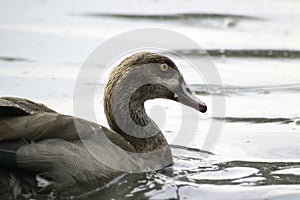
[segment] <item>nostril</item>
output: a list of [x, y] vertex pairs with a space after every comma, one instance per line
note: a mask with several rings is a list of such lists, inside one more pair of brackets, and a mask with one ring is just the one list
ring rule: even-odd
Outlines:
[[192, 92], [193, 91], [189, 90], [191, 89], [187, 87], [186, 90], [190, 95]]

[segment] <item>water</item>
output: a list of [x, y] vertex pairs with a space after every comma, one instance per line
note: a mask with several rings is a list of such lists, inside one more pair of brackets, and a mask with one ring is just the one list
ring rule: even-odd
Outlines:
[[[86, 57], [102, 42], [119, 33], [137, 28], [153, 27], [166, 28], [184, 34], [197, 42], [208, 51], [219, 72], [225, 87], [225, 94], [217, 84], [208, 92], [204, 84], [190, 75], [188, 66], [181, 66], [181, 70], [190, 86], [202, 100], [209, 103], [210, 95], [226, 95], [226, 117], [222, 118], [211, 116], [210, 111], [202, 117], [200, 130], [206, 130], [211, 120], [224, 120], [225, 124], [220, 137], [210, 156], [196, 149], [201, 148], [201, 136], [192, 144], [192, 148], [186, 152], [177, 147], [173, 148], [175, 164], [157, 172], [141, 174], [127, 174], [96, 190], [74, 198], [93, 199], [267, 199], [299, 199], [300, 191], [300, 93], [300, 41], [299, 16], [300, 2], [291, 0], [283, 1], [238, 1], [234, 0], [224, 1], [183, 1], [175, 4], [171, 1], [139, 1], [133, 0], [124, 2], [74, 1], [31, 1], [21, 2], [12, 1], [0, 3], [0, 25], [0, 92], [1, 96], [19, 96], [41, 102], [58, 111], [67, 114], [73, 114], [72, 105], [73, 92], [77, 74]], [[158, 101], [166, 108], [165, 113], [172, 123], [166, 123], [162, 129], [170, 142], [176, 133], [176, 123], [179, 119], [178, 104], [167, 101]], [[197, 50], [177, 49], [187, 58], [196, 59], [201, 52]], [[103, 115], [99, 115], [99, 123], [107, 125]], [[176, 64], [182, 62], [175, 59]], [[46, 198], [44, 195], [36, 198]], [[150, 102], [148, 107], [155, 103]]]

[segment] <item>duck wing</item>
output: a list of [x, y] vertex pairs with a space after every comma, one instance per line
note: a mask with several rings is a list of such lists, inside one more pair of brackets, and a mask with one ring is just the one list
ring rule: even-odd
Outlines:
[[[0, 166], [5, 164], [14, 162], [7, 162], [10, 160], [14, 160], [15, 155], [18, 150], [25, 145], [29, 146], [33, 143], [38, 143], [51, 138], [52, 140], [59, 139], [69, 143], [73, 143], [85, 138], [89, 138], [100, 132], [106, 136], [110, 141], [124, 150], [133, 152], [134, 148], [121, 136], [115, 132], [90, 121], [66, 115], [60, 114], [47, 107], [42, 104], [36, 103], [26, 99], [11, 97], [2, 97], [0, 100]], [[38, 157], [38, 152], [36, 152], [36, 153]]]
[[115, 132], [97, 124], [83, 119], [67, 115], [60, 114], [42, 104], [36, 103], [26, 99], [11, 97], [2, 97], [0, 100], [0, 142], [19, 139], [24, 139], [29, 142], [38, 142], [42, 140], [53, 138], [58, 139], [62, 139], [67, 141], [78, 140], [93, 135], [95, 130], [101, 128], [106, 136], [114, 143], [123, 148], [133, 150], [131, 145], [121, 136]]
[[[48, 138], [59, 138], [68, 140], [72, 140], [79, 139], [74, 122], [73, 116], [62, 115], [41, 104], [36, 103], [29, 100], [25, 99], [10, 97], [0, 98], [0, 142], [4, 141], [20, 139], [25, 139], [29, 141], [29, 142], [33, 141], [37, 142]], [[87, 125], [88, 123], [86, 120], [85, 122]]]

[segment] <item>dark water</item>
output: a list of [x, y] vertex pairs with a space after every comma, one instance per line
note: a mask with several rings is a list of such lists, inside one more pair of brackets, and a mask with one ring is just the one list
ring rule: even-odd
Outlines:
[[[273, 163], [236, 161], [211, 164], [200, 162], [191, 158], [180, 158], [181, 162], [193, 162], [196, 167], [189, 169], [173, 169], [176, 167], [170, 167], [155, 173], [127, 175], [121, 178], [116, 182], [94, 194], [90, 195], [90, 199], [98, 199], [100, 196], [109, 199], [121, 199], [125, 197], [129, 199], [195, 199], [202, 198], [204, 192], [209, 199], [218, 198], [213, 195], [222, 196], [223, 199], [232, 199], [231, 195], [236, 195], [236, 199], [256, 199], [254, 194], [248, 196], [246, 192], [255, 193], [255, 190], [250, 190], [256, 187], [262, 193], [267, 194], [270, 188], [266, 187], [270, 185], [277, 189], [284, 189], [283, 185], [289, 184], [290, 185], [299, 184], [299, 178], [295, 175], [284, 174], [284, 175], [273, 174], [276, 170], [299, 167], [299, 163], [285, 163], [277, 162]], [[271, 200], [280, 197], [282, 194], [269, 195]], [[214, 194], [206, 194], [210, 190], [216, 190]], [[291, 192], [299, 193], [298, 189], [292, 190], [290, 186]], [[196, 177], [204, 174], [210, 174], [206, 176]], [[215, 193], [221, 189], [220, 194]], [[222, 185], [224, 188], [222, 192]]]
[[[117, 178], [106, 185], [80, 195], [64, 197], [60, 196], [59, 199], [154, 199], [197, 199], [201, 198], [208, 199], [280, 199], [284, 198], [293, 199], [297, 199], [300, 189], [298, 185], [300, 181], [298, 176], [299, 172], [295, 174], [284, 173], [284, 171], [299, 168], [300, 162], [258, 162], [240, 161], [220, 162], [203, 157], [200, 159], [190, 155], [190, 156], [173, 157], [176, 161], [174, 165], [156, 172], [133, 174], [125, 174]], [[37, 195], [36, 198], [41, 199], [56, 199], [57, 197], [54, 193], [51, 195]], [[199, 152], [190, 151], [191, 154], [199, 154]]]
[[[199, 98], [208, 104], [208, 114], [202, 116], [199, 138], [194, 141], [190, 150], [184, 152], [180, 149], [173, 148], [175, 164], [157, 172], [138, 174], [126, 174], [94, 191], [88, 191], [78, 196], [36, 195], [36, 199], [76, 198], [83, 199], [299, 199], [300, 195], [300, 43], [299, 15], [300, 2], [296, 1], [215, 1], [184, 1], [175, 3], [168, 1], [146, 1], [140, 2], [134, 0], [126, 2], [99, 2], [55, 1], [1, 2], [0, 11], [0, 96], [21, 96], [41, 102], [62, 113], [73, 114], [72, 99], [77, 74], [82, 64], [90, 53], [102, 42], [117, 34], [134, 29], [147, 27], [166, 28], [183, 34], [197, 42], [208, 52], [222, 79], [224, 85], [211, 85], [209, 89], [191, 73], [189, 66], [182, 65], [180, 60], [173, 60], [178, 64], [186, 80]], [[226, 122], [215, 146], [209, 155], [199, 150], [202, 146], [202, 134], [213, 120]], [[159, 105], [163, 105], [169, 120], [162, 129], [168, 140], [172, 141], [177, 132], [176, 125], [180, 119], [180, 113], [176, 104], [157, 100]], [[212, 96], [226, 96], [226, 112], [225, 117], [212, 116], [210, 100]], [[188, 59], [196, 59], [204, 55], [201, 49], [176, 49], [175, 52], [183, 55]], [[97, 122], [106, 125], [105, 120], [101, 114]]]

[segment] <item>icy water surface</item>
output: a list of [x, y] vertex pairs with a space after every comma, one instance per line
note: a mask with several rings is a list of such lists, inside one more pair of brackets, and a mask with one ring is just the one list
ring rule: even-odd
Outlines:
[[[137, 1], [133, 0], [124, 2], [90, 1], [31, 1], [0, 1], [0, 95], [25, 97], [45, 104], [61, 113], [72, 114], [72, 98], [77, 74], [84, 61], [93, 50], [102, 42], [117, 34], [137, 28], [166, 28], [183, 34], [199, 43], [210, 55], [221, 76], [225, 90], [219, 85], [213, 85], [209, 92], [204, 84], [192, 75], [189, 66], [180, 65], [181, 61], [175, 59], [186, 80], [199, 98], [208, 103], [208, 113], [202, 116], [199, 138], [195, 139], [189, 151], [173, 146], [175, 164], [157, 172], [141, 174], [125, 174], [107, 185], [72, 198], [87, 199], [300, 199], [300, 36], [300, 2], [291, 0], [241, 1], [232, 0], [226, 1], [180, 1], [176, 3], [172, 1]], [[201, 130], [206, 130], [211, 120], [224, 120], [225, 124], [218, 142], [209, 154], [200, 151], [202, 144]], [[177, 103], [159, 100], [158, 103], [164, 107], [169, 120], [162, 129], [170, 142], [174, 138], [180, 114]], [[226, 117], [211, 116], [209, 97], [222, 95], [226, 96]], [[178, 49], [175, 51], [189, 59], [196, 59], [203, 52], [198, 49]], [[103, 114], [99, 113], [99, 123], [106, 125]], [[51, 197], [36, 195], [37, 199], [58, 197]], [[156, 103], [150, 102], [149, 106]]]

